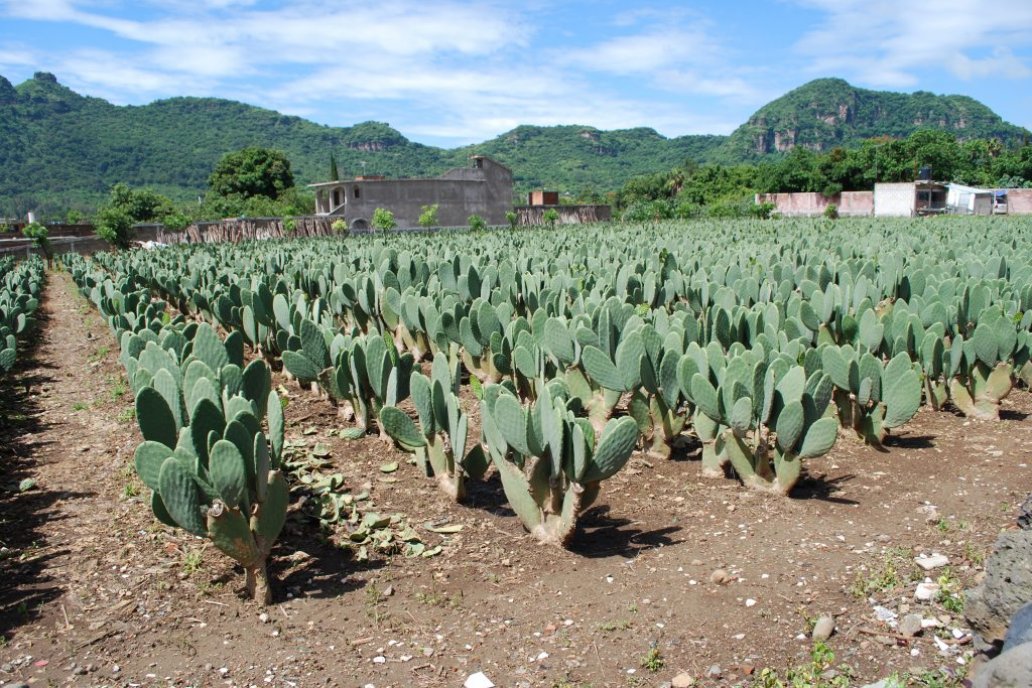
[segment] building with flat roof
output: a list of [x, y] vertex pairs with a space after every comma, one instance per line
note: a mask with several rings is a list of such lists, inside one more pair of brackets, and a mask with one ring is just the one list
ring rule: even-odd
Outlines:
[[399, 228], [416, 227], [424, 206], [438, 205], [438, 226], [466, 226], [471, 215], [478, 215], [491, 225], [506, 224], [505, 214], [513, 208], [513, 178], [510, 169], [486, 156], [474, 155], [469, 167], [452, 169], [435, 178], [388, 179], [381, 176], [362, 176], [340, 181], [333, 181], [310, 185], [316, 192], [316, 215], [342, 218], [352, 230], [369, 229], [374, 211], [379, 207], [391, 211]]

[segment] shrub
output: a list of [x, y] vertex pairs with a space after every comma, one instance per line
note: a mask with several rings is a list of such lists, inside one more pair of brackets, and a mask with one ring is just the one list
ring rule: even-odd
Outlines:
[[777, 206], [771, 202], [764, 202], [754, 206], [753, 211], [754, 216], [760, 219], [771, 219]]
[[133, 237], [133, 221], [128, 212], [117, 206], [109, 205], [101, 208], [98, 212], [96, 220], [96, 234], [114, 247], [120, 249], [127, 249]]
[[471, 231], [476, 232], [484, 231], [487, 225], [485, 220], [481, 216], [474, 214], [469, 216], [468, 220], [468, 224]]
[[439, 224], [438, 215], [439, 204], [434, 204], [432, 205], [425, 205], [421, 207], [422, 211], [418, 219], [418, 224], [425, 229], [429, 229]]
[[838, 209], [836, 204], [830, 203], [825, 208], [822, 215], [826, 218], [834, 220], [839, 218], [839, 214]]
[[289, 236], [294, 234], [297, 228], [297, 224], [295, 219], [291, 217], [286, 217], [283, 221], [283, 230], [285, 234]]
[[517, 228], [518, 220], [518, 214], [514, 211], [510, 211], [505, 212], [505, 217], [508, 224], [511, 230], [515, 230]]
[[22, 232], [25, 237], [33, 240], [38, 249], [48, 261], [52, 259], [51, 245], [48, 238], [48, 229], [43, 225], [36, 222], [32, 222], [24, 227]]
[[346, 236], [349, 232], [347, 224], [344, 219], [338, 219], [333, 221], [331, 225], [331, 230], [335, 233], [342, 236]]
[[184, 214], [178, 211], [174, 211], [162, 218], [161, 222], [166, 230], [174, 232], [179, 232], [184, 230], [190, 223], [190, 219]]
[[554, 230], [556, 224], [559, 219], [559, 212], [554, 208], [549, 208], [543, 212], [542, 220], [550, 227], [548, 228]]
[[371, 222], [372, 228], [384, 231], [389, 231], [394, 229], [397, 225], [394, 215], [391, 211], [383, 208], [375, 208]]

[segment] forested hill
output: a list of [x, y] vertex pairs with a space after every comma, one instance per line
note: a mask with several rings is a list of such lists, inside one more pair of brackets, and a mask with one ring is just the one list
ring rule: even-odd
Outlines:
[[1019, 145], [1029, 137], [1028, 130], [1008, 123], [983, 104], [969, 97], [956, 95], [937, 95], [922, 91], [910, 94], [859, 89], [840, 79], [819, 79], [810, 82], [765, 105], [733, 132], [716, 153], [716, 160], [727, 163], [752, 162], [802, 146], [818, 151], [826, 151], [836, 147], [853, 148], [866, 139], [883, 136], [905, 138], [918, 129], [931, 128], [950, 131], [960, 139], [999, 139], [1006, 145]]
[[51, 73], [40, 73], [16, 87], [0, 75], [0, 215], [37, 207], [94, 206], [114, 183], [125, 182], [134, 187], [147, 186], [180, 200], [204, 193], [209, 172], [223, 154], [250, 145], [278, 148], [288, 155], [300, 184], [326, 180], [332, 152], [341, 174], [431, 175], [466, 162], [472, 152], [491, 155], [512, 168], [519, 192], [541, 186], [578, 194], [614, 190], [634, 175], [666, 170], [685, 161], [735, 163], [781, 154], [795, 143], [825, 149], [880, 135], [904, 136], [921, 127], [945, 127], [965, 138], [998, 137], [1011, 143], [1029, 132], [1005, 123], [982, 104], [969, 98], [918, 93], [911, 95], [860, 90], [834, 79], [814, 81], [763, 107], [731, 136], [687, 136], [669, 139], [648, 128], [603, 131], [588, 126], [520, 127], [481, 144], [450, 150], [415, 144], [385, 123], [368, 122], [349, 127], [331, 127], [232, 101], [207, 98], [173, 98], [142, 106], [115, 106], [101, 99], [82, 96], [61, 85]]

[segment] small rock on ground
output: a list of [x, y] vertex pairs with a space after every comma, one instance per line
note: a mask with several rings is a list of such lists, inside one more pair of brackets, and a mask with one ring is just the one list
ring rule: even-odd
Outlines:
[[922, 629], [922, 617], [918, 614], [908, 614], [900, 621], [898, 629], [900, 634], [906, 637], [913, 637], [921, 633]]
[[834, 632], [835, 628], [835, 622], [833, 617], [829, 614], [822, 614], [816, 621], [811, 636], [812, 640], [817, 641], [824, 641], [830, 638]]

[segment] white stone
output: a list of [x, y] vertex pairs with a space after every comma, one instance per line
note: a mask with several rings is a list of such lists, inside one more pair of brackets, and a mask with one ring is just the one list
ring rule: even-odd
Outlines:
[[495, 688], [495, 684], [482, 672], [476, 672], [468, 677], [464, 683], [462, 688]]
[[926, 579], [927, 580], [917, 585], [915, 593], [915, 598], [924, 601], [932, 601], [938, 594], [940, 587], [938, 584]]
[[933, 554], [929, 556], [919, 556], [914, 559], [915, 563], [926, 571], [930, 571], [939, 568], [943, 567], [949, 564], [949, 559], [945, 555], [939, 554]]

